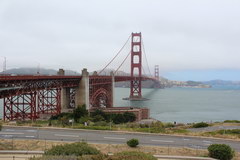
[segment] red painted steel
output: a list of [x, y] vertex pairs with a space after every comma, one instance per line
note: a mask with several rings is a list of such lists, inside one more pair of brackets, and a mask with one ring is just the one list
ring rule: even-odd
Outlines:
[[24, 94], [17, 96], [12, 96], [4, 98], [4, 108], [3, 119], [6, 120], [28, 120], [26, 119], [34, 120], [37, 118], [38, 118], [36, 107], [36, 92], [31, 92], [33, 93]]
[[90, 86], [89, 92], [90, 100], [90, 109], [91, 107], [98, 108], [109, 108], [113, 107], [112, 96], [112, 77], [110, 76], [93, 76], [95, 77], [90, 77], [90, 82], [89, 86]]
[[48, 114], [55, 115], [61, 113], [61, 88], [55, 88], [57, 89], [42, 90], [38, 92], [37, 100], [38, 102], [38, 114]]
[[131, 51], [131, 77], [137, 76], [135, 77], [138, 77], [133, 80], [131, 80], [130, 91], [130, 98], [142, 98], [142, 90], [141, 86], [142, 76], [142, 48], [141, 43], [142, 45], [141, 37], [141, 33], [132, 33]]

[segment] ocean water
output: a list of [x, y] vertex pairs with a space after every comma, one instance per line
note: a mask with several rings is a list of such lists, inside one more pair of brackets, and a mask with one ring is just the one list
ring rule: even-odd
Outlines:
[[[156, 89], [143, 89], [143, 97], [151, 99], [147, 101], [131, 101], [123, 100], [121, 99], [129, 96], [129, 88], [115, 88], [115, 95], [114, 106], [131, 106], [146, 107], [150, 109], [150, 117], [154, 118], [161, 121], [168, 122], [188, 123], [193, 122], [198, 122], [202, 121], [211, 122], [229, 120], [240, 120], [240, 86], [215, 86], [212, 88], [205, 89], [201, 88], [178, 88]], [[0, 102], [0, 117], [2, 117], [3, 105], [2, 99]]]
[[150, 109], [150, 116], [158, 120], [166, 122], [173, 122], [186, 123], [203, 121], [210, 122], [229, 120], [233, 119], [240, 120], [240, 86], [215, 86], [212, 88], [178, 88], [156, 89], [143, 89], [143, 96], [151, 100], [146, 101], [128, 101], [122, 100], [122, 97], [126, 97], [129, 96], [129, 88], [116, 88], [115, 93], [115, 106], [137, 106], [146, 107]]

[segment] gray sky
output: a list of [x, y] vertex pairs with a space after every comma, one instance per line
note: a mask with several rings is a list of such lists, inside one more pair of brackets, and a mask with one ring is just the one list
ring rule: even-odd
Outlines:
[[[154, 65], [158, 64], [162, 74], [167, 73], [179, 72], [189, 70], [240, 70], [240, 0], [131, 0], [33, 0], [0, 0], [0, 70], [2, 70], [3, 57], [6, 55], [8, 68], [25, 67], [36, 67], [40, 63], [41, 67], [58, 69], [59, 68], [71, 69], [79, 72], [82, 68], [87, 67], [89, 71], [98, 70], [104, 67], [122, 46], [127, 39], [131, 32], [142, 32], [145, 47], [149, 63], [152, 70]], [[111, 68], [118, 68], [116, 65]]]

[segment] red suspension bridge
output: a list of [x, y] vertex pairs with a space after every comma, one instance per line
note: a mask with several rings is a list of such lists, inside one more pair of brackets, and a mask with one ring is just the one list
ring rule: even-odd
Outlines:
[[[142, 71], [145, 72], [142, 66], [142, 50], [145, 52], [141, 33], [132, 33], [125, 44], [115, 56], [100, 72], [96, 72], [90, 76], [86, 69], [83, 69], [81, 76], [64, 76], [64, 70], [60, 69], [57, 76], [43, 76], [39, 75], [21, 76], [0, 76], [0, 99], [3, 99], [3, 120], [35, 120], [43, 114], [48, 114], [53, 115], [58, 114], [76, 106], [86, 104], [87, 109], [100, 108], [113, 108], [113, 99], [114, 83], [117, 82], [130, 81], [130, 93], [129, 100], [143, 100], [142, 93], [142, 81], [148, 80], [152, 80], [157, 88], [160, 88], [159, 73], [159, 67], [155, 65], [155, 76], [153, 77], [142, 74]], [[131, 50], [117, 69], [109, 75], [101, 75], [104, 71], [115, 59], [121, 52], [128, 42], [131, 37]], [[129, 56], [131, 57], [130, 70], [130, 75], [117, 75], [119, 70]], [[145, 58], [146, 60], [146, 53]]]

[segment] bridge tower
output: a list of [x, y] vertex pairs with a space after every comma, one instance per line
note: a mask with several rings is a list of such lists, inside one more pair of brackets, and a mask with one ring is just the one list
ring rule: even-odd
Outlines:
[[156, 80], [159, 80], [159, 65], [155, 65], [154, 72], [154, 76]]
[[131, 81], [130, 88], [130, 100], [135, 100], [142, 99], [141, 76], [142, 78], [142, 48], [141, 43], [142, 45], [142, 39], [141, 32], [139, 33], [132, 33], [131, 44], [131, 77], [135, 77], [135, 79]]

